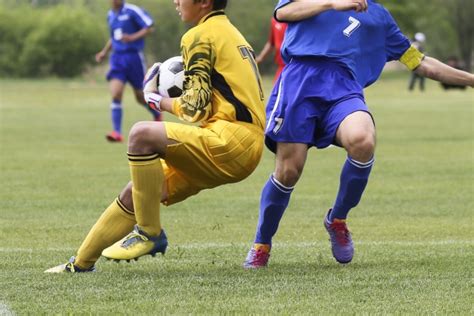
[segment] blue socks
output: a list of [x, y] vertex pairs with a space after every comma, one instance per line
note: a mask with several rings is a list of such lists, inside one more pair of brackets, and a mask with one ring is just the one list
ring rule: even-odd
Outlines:
[[288, 205], [291, 193], [293, 191], [293, 187], [285, 187], [275, 179], [272, 174], [264, 187], [261, 195], [259, 219], [256, 235], [255, 243], [264, 244], [271, 244], [271, 241], [278, 228], [279, 223], [282, 217], [284, 212]]
[[374, 162], [374, 158], [367, 162], [363, 163], [354, 160], [348, 156], [341, 173], [339, 191], [333, 208], [329, 215], [329, 221], [332, 222], [335, 218], [340, 219], [345, 219], [351, 208], [355, 207], [359, 202], [366, 186]]
[[122, 116], [122, 108], [121, 101], [119, 100], [113, 100], [110, 106], [111, 112], [111, 117], [113, 128], [114, 131], [120, 134], [121, 134]]
[[[271, 175], [264, 187], [261, 195], [259, 219], [256, 234], [255, 243], [262, 244], [271, 244], [272, 238], [276, 232], [284, 212], [288, 205], [293, 188], [284, 186]], [[335, 219], [346, 219], [348, 212], [358, 204], [365, 189], [374, 162], [374, 158], [364, 164], [348, 157], [343, 167], [341, 174], [339, 191], [334, 205], [328, 219], [330, 223]]]

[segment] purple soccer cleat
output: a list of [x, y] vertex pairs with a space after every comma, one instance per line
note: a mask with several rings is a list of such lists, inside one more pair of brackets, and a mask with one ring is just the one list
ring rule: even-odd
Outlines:
[[246, 259], [243, 265], [244, 269], [256, 269], [263, 268], [267, 266], [270, 255], [270, 250], [271, 246], [267, 244], [255, 244], [251, 249], [248, 254]]
[[344, 264], [348, 263], [352, 260], [354, 253], [354, 247], [351, 236], [346, 224], [346, 221], [342, 219], [334, 219], [332, 223], [329, 222], [328, 217], [330, 210], [324, 220], [324, 225], [326, 229], [329, 234], [331, 243], [332, 251], [334, 258], [340, 263]]

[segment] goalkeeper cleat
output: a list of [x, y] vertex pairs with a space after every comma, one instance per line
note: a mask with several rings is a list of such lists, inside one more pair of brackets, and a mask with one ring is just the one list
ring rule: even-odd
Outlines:
[[328, 217], [331, 210], [330, 210], [324, 220], [324, 225], [326, 229], [329, 234], [331, 243], [332, 251], [333, 256], [338, 262], [343, 264], [348, 263], [352, 260], [354, 253], [354, 248], [351, 236], [351, 234], [348, 229], [345, 220], [341, 219], [334, 219], [332, 223], [329, 222]]
[[117, 262], [121, 260], [126, 260], [128, 263], [131, 259], [136, 260], [140, 257], [148, 254], [154, 257], [158, 252], [164, 255], [168, 244], [167, 237], [163, 229], [159, 236], [149, 236], [136, 225], [133, 231], [121, 240], [109, 247], [103, 250], [102, 254], [105, 258], [113, 260]]
[[84, 269], [80, 268], [74, 264], [75, 262], [75, 256], [71, 257], [67, 263], [56, 266], [45, 271], [43, 272], [48, 273], [75, 273], [92, 272], [96, 272], [96, 270], [95, 266], [93, 266], [87, 269]]
[[243, 265], [244, 269], [257, 269], [266, 267], [268, 265], [268, 261], [270, 256], [270, 252], [271, 246], [268, 244], [255, 244], [249, 252], [245, 261]]
[[122, 136], [119, 132], [115, 131], [112, 131], [106, 135], [106, 139], [110, 142], [121, 142], [123, 141], [123, 137]]

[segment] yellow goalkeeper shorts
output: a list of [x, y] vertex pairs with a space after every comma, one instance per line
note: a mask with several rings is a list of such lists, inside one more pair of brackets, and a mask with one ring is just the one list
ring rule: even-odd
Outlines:
[[164, 122], [168, 139], [176, 140], [176, 144], [168, 145], [165, 158], [162, 162], [164, 171], [168, 197], [164, 204], [169, 206], [197, 193], [202, 190], [212, 188], [224, 184], [237, 182], [243, 180], [253, 172], [261, 158], [263, 147], [263, 141], [264, 137], [262, 129], [252, 124], [241, 122], [231, 122], [220, 120], [211, 123], [204, 127], [193, 126], [170, 122]]

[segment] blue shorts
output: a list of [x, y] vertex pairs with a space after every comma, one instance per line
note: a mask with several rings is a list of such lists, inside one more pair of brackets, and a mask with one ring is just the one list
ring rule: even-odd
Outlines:
[[335, 143], [335, 136], [340, 123], [350, 114], [357, 111], [364, 111], [370, 114], [364, 100], [363, 90], [349, 70], [336, 62], [321, 58], [310, 57], [293, 59], [285, 68], [275, 84], [266, 109], [267, 123], [265, 133], [265, 143], [271, 151], [276, 152], [276, 143], [301, 143], [306, 144], [310, 147], [324, 148]]
[[125, 83], [129, 82], [136, 89], [143, 89], [143, 84], [144, 76], [146, 72], [146, 65], [143, 53], [141, 52], [135, 52], [115, 52], [111, 55], [110, 60], [110, 69], [106, 77], [108, 81], [112, 79], [116, 79], [120, 80]]

